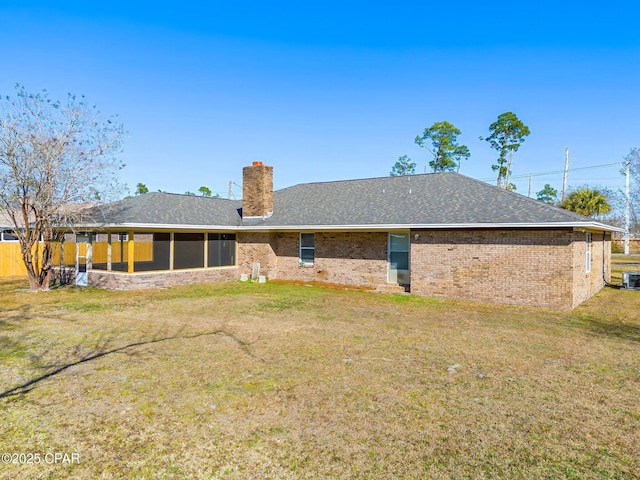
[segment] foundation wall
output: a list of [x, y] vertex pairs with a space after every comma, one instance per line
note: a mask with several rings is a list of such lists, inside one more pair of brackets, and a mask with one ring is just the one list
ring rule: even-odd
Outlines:
[[163, 288], [188, 284], [236, 280], [241, 278], [237, 266], [231, 267], [221, 267], [206, 269], [180, 270], [158, 272], [136, 273], [106, 272], [93, 270], [88, 273], [88, 284], [92, 286], [114, 290], [128, 290], [158, 288]]

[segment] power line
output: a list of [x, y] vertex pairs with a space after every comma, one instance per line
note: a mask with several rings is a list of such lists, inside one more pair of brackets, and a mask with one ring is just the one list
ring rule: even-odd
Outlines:
[[[541, 176], [555, 175], [560, 174], [564, 174], [564, 170], [557, 170], [553, 171], [550, 171], [534, 173], [530, 173], [510, 176], [511, 179], [517, 179]], [[604, 168], [608, 168], [614, 166], [621, 166], [624, 164], [621, 162], [614, 163], [606, 164], [584, 167], [574, 168], [569, 168], [568, 171], [571, 172], [588, 170]], [[480, 180], [484, 181], [491, 181], [496, 177], [487, 177]]]

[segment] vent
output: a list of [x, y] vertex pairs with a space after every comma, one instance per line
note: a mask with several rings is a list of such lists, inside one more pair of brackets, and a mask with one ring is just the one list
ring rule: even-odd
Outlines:
[[623, 285], [625, 289], [640, 290], [640, 272], [623, 272]]

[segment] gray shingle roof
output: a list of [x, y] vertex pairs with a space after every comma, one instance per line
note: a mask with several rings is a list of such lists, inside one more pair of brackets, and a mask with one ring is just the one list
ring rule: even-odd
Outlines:
[[389, 177], [296, 185], [276, 192], [273, 216], [264, 222], [269, 225], [316, 225], [431, 224], [512, 223], [534, 223], [590, 221], [583, 216], [554, 207], [456, 173], [436, 173], [420, 175]]
[[229, 226], [238, 226], [241, 222], [237, 209], [241, 208], [241, 201], [157, 192], [152, 192], [111, 203], [101, 208], [94, 216], [99, 223], [113, 224], [174, 225], [199, 226], [206, 225]]
[[592, 219], [555, 207], [456, 173], [431, 174], [300, 184], [274, 192], [274, 211], [271, 217], [264, 219], [240, 219], [241, 201], [160, 193], [151, 193], [122, 200], [109, 205], [104, 214], [104, 223], [111, 224], [205, 225], [216, 226], [278, 229], [300, 226], [369, 226], [382, 225], [469, 226], [475, 224], [525, 225], [556, 224], [595, 224]]

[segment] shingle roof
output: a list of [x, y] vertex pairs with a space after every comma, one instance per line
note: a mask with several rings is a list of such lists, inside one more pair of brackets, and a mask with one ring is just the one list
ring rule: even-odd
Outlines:
[[230, 226], [237, 226], [242, 222], [237, 209], [241, 208], [241, 201], [187, 195], [154, 192], [128, 198], [108, 204], [99, 209], [94, 215], [98, 223], [112, 224], [171, 225], [200, 226], [207, 225]]
[[241, 201], [161, 193], [150, 193], [136, 197], [130, 197], [110, 205], [104, 211], [104, 224], [120, 224], [218, 226], [245, 228], [290, 228], [298, 226], [365, 227], [371, 225], [425, 226], [518, 225], [594, 225], [593, 219], [561, 209], [456, 173], [447, 172], [431, 174], [300, 184], [274, 192], [274, 212], [270, 217], [263, 219], [240, 219]]
[[356, 225], [391, 224], [412, 225], [419, 224], [532, 223], [591, 221], [585, 217], [523, 196], [456, 173], [441, 173], [304, 184], [286, 188], [275, 193], [273, 216], [264, 221], [264, 225]]

